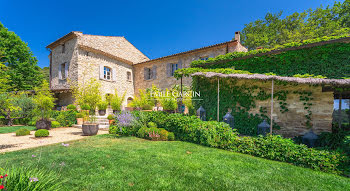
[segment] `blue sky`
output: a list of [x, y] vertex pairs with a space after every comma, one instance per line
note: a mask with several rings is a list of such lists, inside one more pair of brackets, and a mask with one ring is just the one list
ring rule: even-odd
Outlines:
[[234, 32], [243, 29], [245, 24], [265, 16], [267, 12], [276, 12], [283, 10], [285, 15], [310, 8], [315, 8], [321, 5], [333, 5], [334, 0], [295, 0], [291, 1], [283, 0], [191, 0], [185, 1], [181, 0], [173, 1], [166, 0], [156, 1], [138, 1], [100, 0], [96, 1], [82, 0], [47, 0], [43, 1], [35, 0], [0, 0], [0, 22], [20, 36], [29, 46], [39, 61], [39, 66], [43, 67], [49, 64], [48, 56], [49, 52], [45, 46], [71, 31], [81, 31], [87, 34], [114, 36], [124, 36], [147, 56], [151, 59], [230, 40], [234, 36]]

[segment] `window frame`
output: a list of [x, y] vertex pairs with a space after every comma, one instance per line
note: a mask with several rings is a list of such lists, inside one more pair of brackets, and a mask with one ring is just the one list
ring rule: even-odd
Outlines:
[[152, 68], [145, 67], [147, 71], [148, 76], [147, 74], [146, 77], [145, 81], [146, 80], [151, 80], [153, 77], [152, 72]]
[[131, 71], [127, 71], [127, 81], [132, 81], [132, 75]]
[[66, 74], [65, 70], [66, 66], [67, 63], [65, 62], [61, 64], [60, 63], [60, 67], [61, 67], [59, 72], [61, 73], [61, 77], [60, 80], [65, 80], [66, 78]]
[[[171, 66], [171, 76], [174, 76], [175, 71], [179, 69], [178, 63], [172, 63]], [[177, 67], [174, 67], [175, 66]]]
[[108, 67], [109, 66], [104, 66], [103, 71], [103, 78], [104, 80], [108, 80], [108, 81], [112, 80], [112, 68]]

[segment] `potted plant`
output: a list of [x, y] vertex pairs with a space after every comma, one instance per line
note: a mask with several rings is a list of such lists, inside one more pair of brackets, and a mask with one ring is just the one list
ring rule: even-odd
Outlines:
[[88, 114], [91, 108], [88, 104], [82, 104], [80, 107], [82, 112], [85, 113], [87, 112]]
[[51, 111], [54, 106], [54, 101], [55, 99], [50, 91], [48, 82], [44, 81], [43, 82], [41, 86], [34, 89], [36, 94], [35, 95], [33, 99], [35, 104], [36, 104], [35, 112], [40, 114], [40, 118], [36, 123], [36, 128], [39, 129], [48, 129], [48, 131], [51, 127], [50, 114], [52, 113]]
[[82, 125], [83, 123], [84, 114], [82, 113], [77, 113], [76, 115], [77, 125]]
[[109, 120], [109, 124], [112, 124], [115, 120], [114, 121], [114, 116], [112, 115], [108, 115], [107, 119]]
[[[162, 106], [164, 111], [170, 113], [174, 113], [178, 106], [177, 104], [177, 100], [176, 97], [158, 97], [160, 105]], [[169, 91], [167, 88], [166, 91]]]
[[106, 110], [108, 106], [108, 102], [106, 101], [102, 101], [98, 103], [97, 106], [99, 111], [99, 115], [102, 116], [104, 116], [106, 114]]
[[111, 106], [113, 110], [113, 113], [116, 114], [120, 112], [121, 111], [121, 107], [126, 94], [126, 93], [125, 91], [122, 97], [119, 97], [117, 91], [117, 90], [114, 91], [116, 92], [115, 95], [112, 97], [111, 102]]
[[98, 132], [99, 128], [99, 124], [96, 123], [96, 119], [95, 115], [88, 115], [84, 117], [84, 121], [82, 125], [82, 127], [83, 135], [88, 136], [96, 135]]

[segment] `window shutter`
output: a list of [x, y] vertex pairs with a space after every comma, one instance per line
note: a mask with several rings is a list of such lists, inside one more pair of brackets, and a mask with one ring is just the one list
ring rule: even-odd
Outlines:
[[182, 69], [183, 67], [182, 60], [179, 60], [178, 63], [178, 69]]
[[157, 66], [154, 65], [152, 68], [152, 78], [155, 79], [157, 78]]
[[66, 63], [65, 64], [65, 78], [67, 79], [68, 78], [68, 74], [69, 64], [68, 62]]
[[100, 65], [100, 79], [104, 79], [104, 66], [102, 65]]
[[116, 81], [116, 69], [114, 68], [112, 68], [112, 81]]
[[144, 70], [144, 80], [148, 80], [148, 70], [149, 72], [148, 68], [145, 67]]
[[171, 77], [172, 75], [172, 64], [171, 63], [167, 63], [166, 68], [166, 72], [168, 77]]
[[62, 65], [61, 63], [58, 68], [58, 73], [59, 79], [62, 79], [62, 74], [61, 72], [62, 70], [61, 71], [62, 67], [61, 69]]

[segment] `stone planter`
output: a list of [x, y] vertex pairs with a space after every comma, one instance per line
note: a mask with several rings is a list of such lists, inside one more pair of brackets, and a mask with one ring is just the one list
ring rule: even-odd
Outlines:
[[51, 122], [50, 120], [42, 119], [40, 121], [39, 119], [36, 123], [36, 128], [39, 129], [45, 129], [50, 130], [51, 126]]
[[106, 110], [100, 110], [98, 111], [100, 116], [104, 116], [106, 114]]
[[82, 125], [83, 123], [83, 118], [77, 118], [77, 125]]
[[83, 124], [82, 127], [83, 135], [88, 136], [96, 135], [99, 129], [99, 125], [97, 124]]

